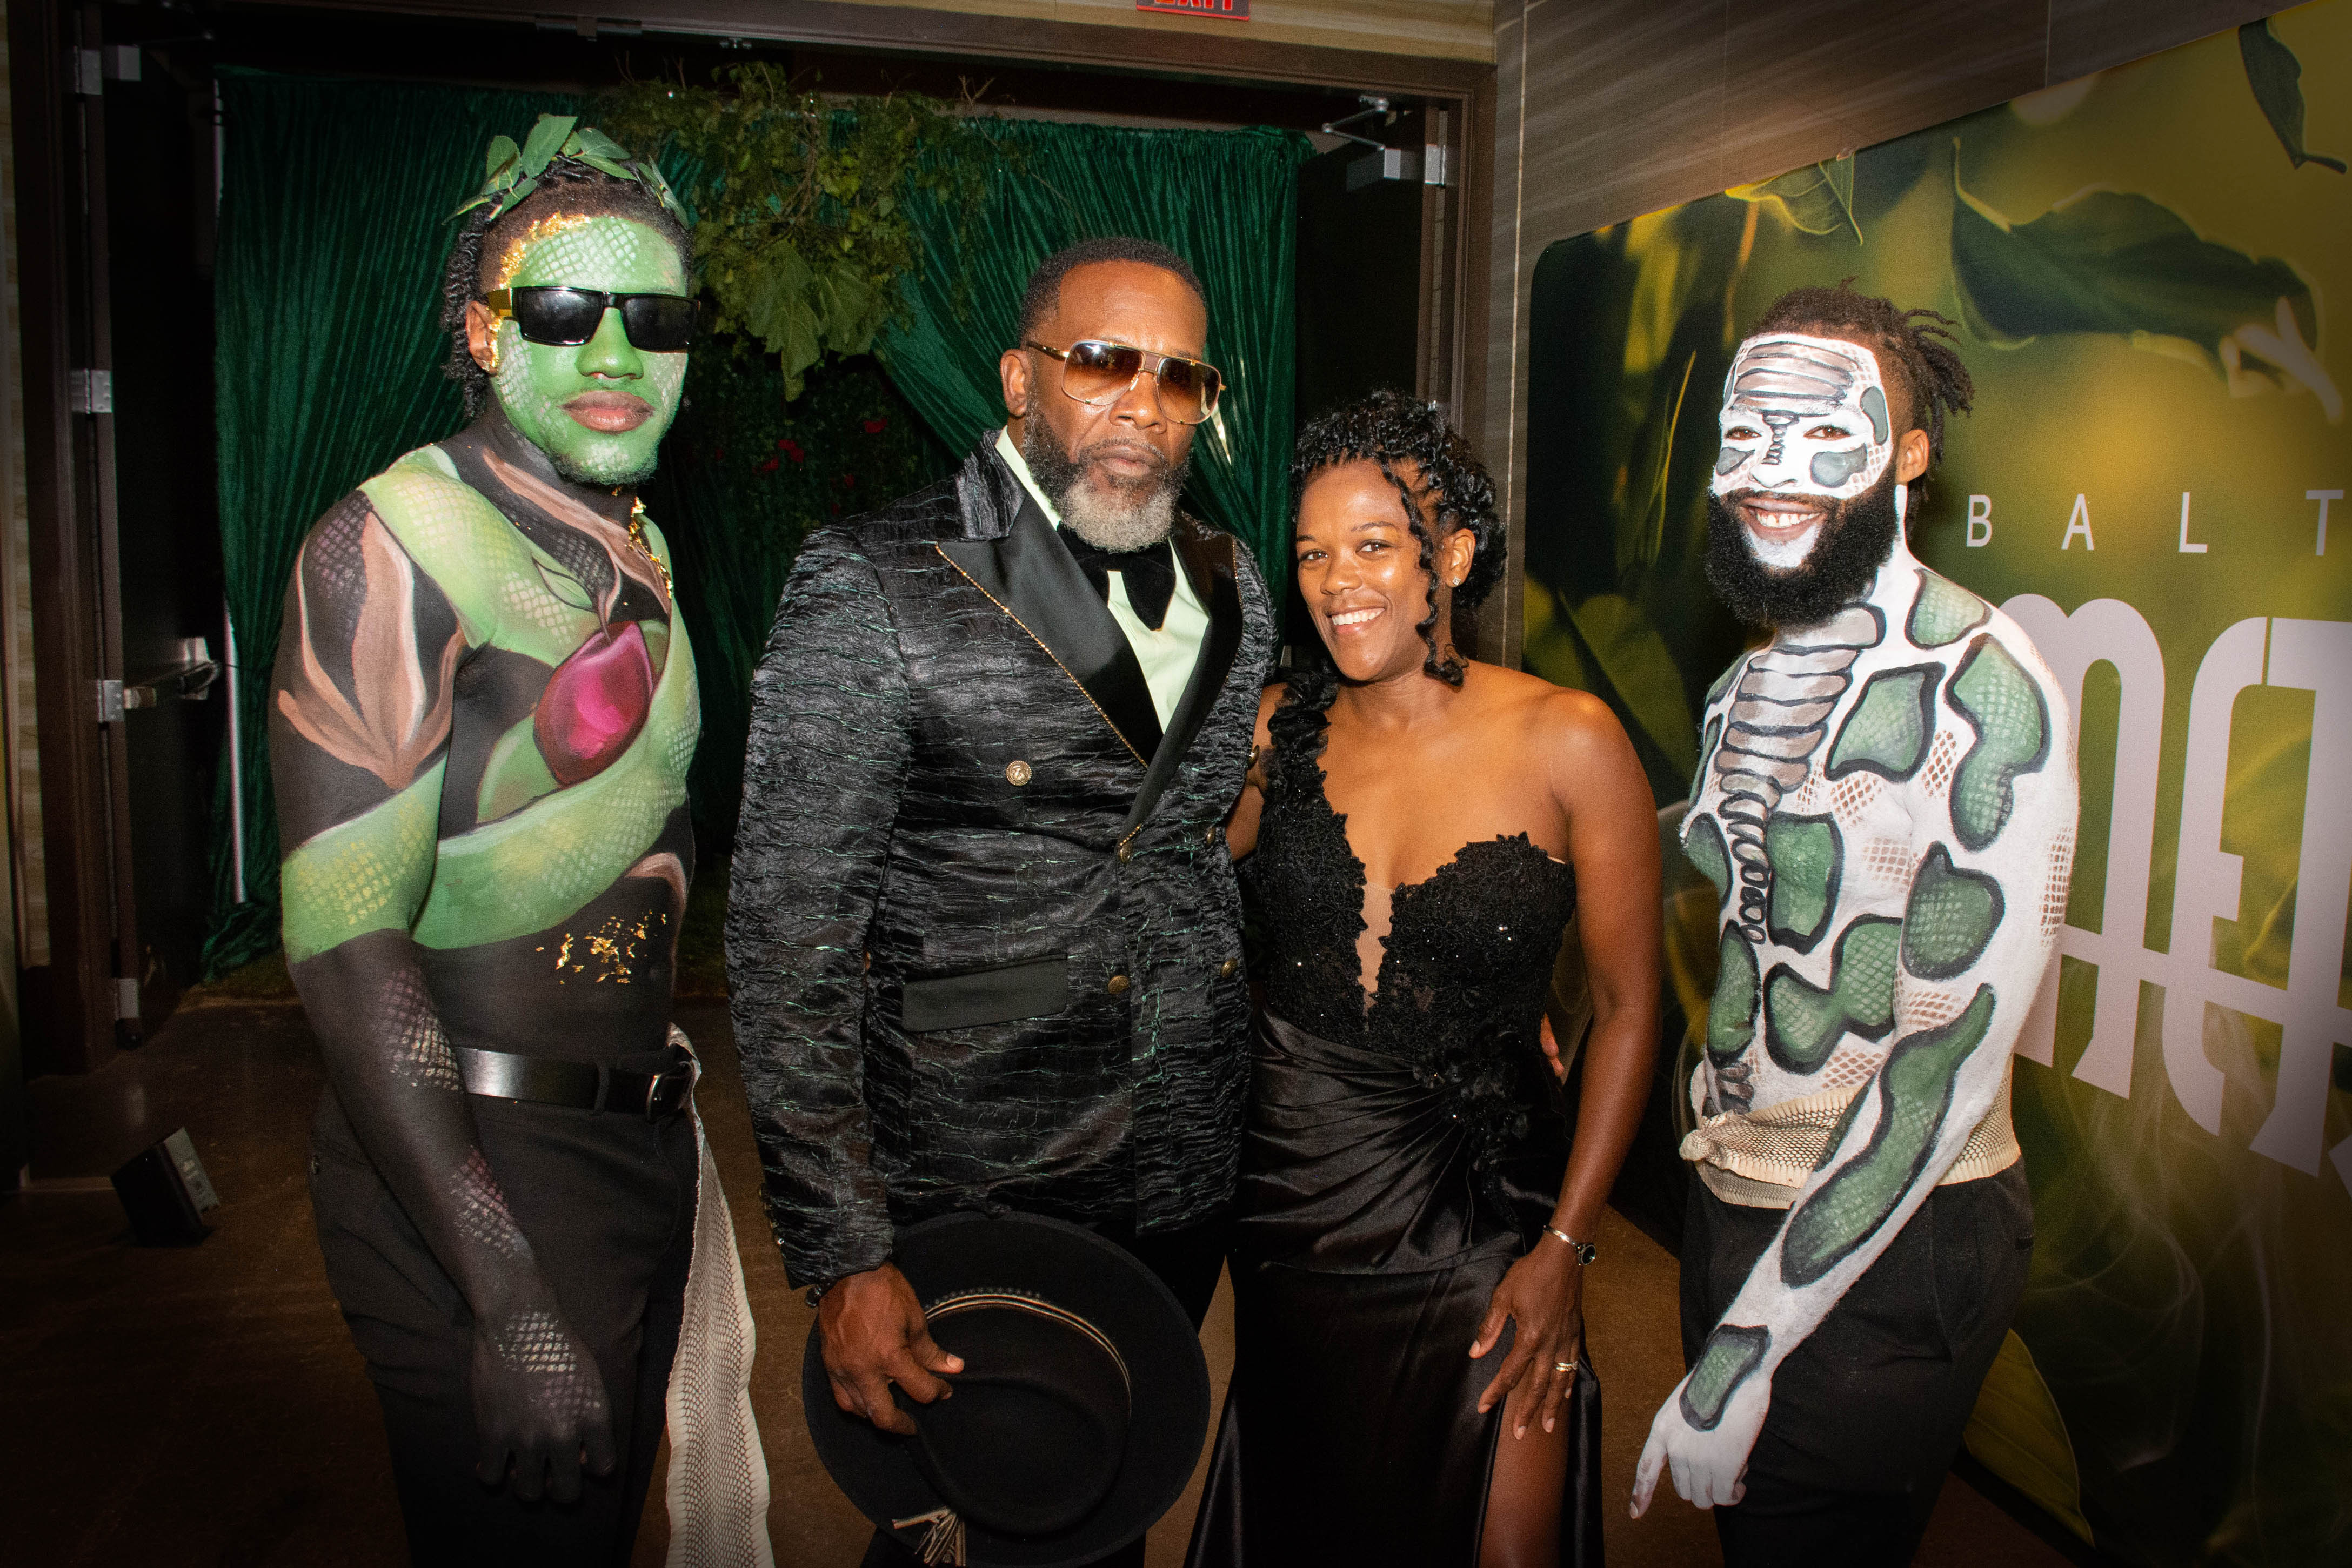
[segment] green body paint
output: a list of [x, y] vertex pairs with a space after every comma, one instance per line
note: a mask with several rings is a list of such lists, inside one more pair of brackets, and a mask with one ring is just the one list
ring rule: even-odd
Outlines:
[[1935, 727], [1933, 692], [1942, 668], [1930, 664], [1885, 671], [1872, 675], [1832, 745], [1826, 771], [1832, 779], [1858, 771], [1870, 771], [1894, 782], [1909, 779], [1924, 759]]
[[1842, 878], [1843, 840], [1833, 819], [1776, 813], [1766, 823], [1765, 842], [1773, 874], [1769, 904], [1769, 927], [1774, 941], [1801, 952], [1810, 952], [1826, 929], [1836, 902]]
[[1712, 816], [1703, 814], [1694, 820], [1685, 838], [1685, 857], [1717, 887], [1719, 906], [1729, 893], [1731, 882], [1730, 863], [1721, 828]]
[[1767, 984], [1765, 996], [1766, 1047], [1775, 1062], [1787, 1071], [1810, 1074], [1824, 1063], [1843, 1036], [1850, 1032], [1870, 1040], [1881, 1039], [1892, 1026], [1894, 989], [1902, 923], [1880, 917], [1863, 915], [1845, 927], [1833, 950], [1830, 986], [1817, 988], [1787, 966], [1776, 967]]
[[[492, 379], [499, 403], [518, 430], [550, 455], [560, 471], [577, 481], [606, 485], [630, 483], [653, 472], [658, 444], [676, 413], [688, 354], [643, 352], [629, 342], [617, 310], [608, 309], [594, 337], [584, 345], [539, 345], [523, 340], [519, 323], [508, 319], [498, 326], [499, 367]], [[625, 293], [686, 294], [688, 279], [676, 246], [656, 230], [632, 219], [604, 214], [545, 235], [528, 246], [509, 287], [567, 286]], [[632, 430], [616, 433], [594, 431], [572, 417], [566, 405], [585, 392], [632, 394], [650, 406], [650, 414]]]
[[686, 800], [685, 776], [698, 734], [698, 703], [690, 649], [682, 632], [675, 632], [672, 654], [655, 692], [645, 727], [622, 755], [601, 772], [469, 832], [440, 841], [431, 892], [412, 935], [420, 945], [434, 947], [467, 946], [529, 934], [556, 924], [617, 880], [651, 845], [672, 811]]
[[1991, 877], [1955, 867], [1944, 845], [1932, 846], [1915, 877], [1903, 921], [1902, 958], [1906, 970], [1923, 979], [1946, 980], [1964, 973], [1979, 960], [2003, 916], [2004, 900], [1999, 883]]
[[1882, 1227], [1924, 1169], [1948, 1115], [1958, 1070], [1986, 1036], [1995, 1008], [1991, 987], [1980, 986], [1965, 1012], [1944, 1026], [1908, 1036], [1895, 1045], [1869, 1092], [1875, 1097], [1878, 1118], [1869, 1146], [1839, 1169], [1792, 1211], [1783, 1232], [1780, 1271], [1786, 1284], [1799, 1289], [1817, 1281]]
[[445, 762], [436, 761], [405, 788], [365, 812], [316, 834], [288, 857], [281, 869], [282, 935], [288, 964], [296, 964], [369, 931], [407, 928], [427, 894], [433, 877], [432, 848]]
[[1696, 1430], [1711, 1430], [1718, 1424], [1732, 1395], [1760, 1364], [1770, 1344], [1770, 1333], [1766, 1327], [1723, 1324], [1713, 1332], [1695, 1364], [1680, 1396], [1680, 1407], [1685, 1421]]
[[1907, 621], [1907, 635], [1916, 645], [1925, 648], [1945, 646], [1986, 622], [1990, 612], [1982, 599], [1937, 574], [1922, 568], [1918, 573], [1920, 591]]
[[493, 745], [486, 763], [477, 799], [477, 820], [485, 823], [502, 818], [561, 787], [536, 745], [533, 718], [524, 718], [511, 727]]
[[1719, 951], [1717, 985], [1710, 1008], [1707, 1030], [1707, 1051], [1726, 1061], [1737, 1056], [1752, 1039], [1758, 996], [1758, 970], [1754, 954], [1736, 927], [1727, 927], [1723, 931]]
[[1952, 787], [1950, 810], [1956, 835], [1965, 848], [1979, 852], [1990, 844], [2005, 826], [2014, 804], [2013, 779], [2039, 768], [2048, 758], [2050, 727], [2043, 698], [2035, 684], [2005, 649], [1989, 636], [1979, 637], [1949, 681], [1949, 701], [1976, 730], [1979, 737], [1959, 764]]
[[[292, 962], [371, 929], [407, 926], [423, 946], [460, 948], [552, 927], [613, 883], [654, 843], [670, 812], [685, 800], [685, 773], [698, 735], [699, 715], [691, 647], [681, 627], [643, 623], [659, 675], [644, 727], [627, 748], [597, 776], [557, 789], [523, 720], [520, 743], [502, 736], [478, 797], [483, 825], [434, 845], [440, 766], [390, 801], [303, 844], [285, 862], [287, 938]], [[571, 575], [529, 542], [486, 497], [461, 481], [446, 453], [431, 446], [408, 454], [362, 486], [387, 530], [449, 599], [469, 645], [501, 647], [557, 666], [598, 628], [594, 612], [572, 607], [557, 591]], [[426, 850], [423, 879], [415, 889], [392, 889], [370, 866], [401, 863]], [[667, 544], [648, 523], [649, 544], [667, 565]], [[403, 805], [431, 781], [422, 807]]]

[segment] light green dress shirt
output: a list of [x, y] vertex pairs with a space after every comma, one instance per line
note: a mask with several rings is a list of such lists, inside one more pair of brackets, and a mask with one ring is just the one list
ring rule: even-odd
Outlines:
[[[1108, 572], [1108, 606], [1140, 664], [1162, 730], [1167, 728], [1190, 679], [1209, 624], [1207, 614], [1180, 559], [1175, 564], [1174, 589], [1162, 625], [1156, 630], [1145, 624], [1129, 601], [1121, 572]], [[999, 429], [995, 444], [996, 452], [1057, 529], [1063, 526], [1058, 509], [1042, 490], [1006, 430]]]

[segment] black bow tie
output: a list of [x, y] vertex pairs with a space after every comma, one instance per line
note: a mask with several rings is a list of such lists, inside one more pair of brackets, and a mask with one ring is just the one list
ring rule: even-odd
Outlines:
[[1175, 585], [1173, 557], [1166, 541], [1135, 550], [1116, 551], [1100, 549], [1065, 525], [1057, 530], [1070, 553], [1108, 603], [1109, 593], [1108, 573], [1121, 573], [1129, 602], [1143, 623], [1155, 632], [1162, 627]]

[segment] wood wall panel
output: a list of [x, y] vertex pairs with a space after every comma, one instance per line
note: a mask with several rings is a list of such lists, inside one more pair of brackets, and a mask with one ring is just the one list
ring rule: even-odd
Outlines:
[[1525, 423], [1527, 308], [1536, 258], [1552, 242], [1882, 141], [2242, 24], [2281, 8], [2274, 0], [1496, 0], [1495, 225], [1488, 266], [1489, 307], [1481, 449], [1501, 482], [1514, 544], [1506, 612], [1509, 653], [1516, 657], [1521, 619], [1518, 528], [1529, 432]]
[[2165, 0], [2159, 5], [2142, 0], [2053, 0], [2048, 82], [2065, 82], [2285, 10], [2285, 0]]

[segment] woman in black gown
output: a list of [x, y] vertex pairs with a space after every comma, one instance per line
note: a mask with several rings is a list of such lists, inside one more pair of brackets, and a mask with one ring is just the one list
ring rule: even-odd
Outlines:
[[[1491, 1568], [1600, 1563], [1599, 1388], [1581, 1354], [1581, 1258], [1647, 1095], [1659, 980], [1659, 866], [1652, 794], [1620, 725], [1598, 699], [1454, 653], [1448, 632], [1502, 574], [1501, 532], [1487, 474], [1427, 404], [1384, 393], [1310, 424], [1296, 458], [1297, 584], [1332, 664], [1268, 689], [1250, 782], [1228, 831], [1264, 943], [1253, 1091], [1234, 1257], [1237, 1361], [1192, 1551], [1192, 1568], [1282, 1568], [1321, 1563]], [[1541, 1030], [1545, 989], [1580, 891], [1582, 941], [1595, 1007], [1572, 1152]]]

